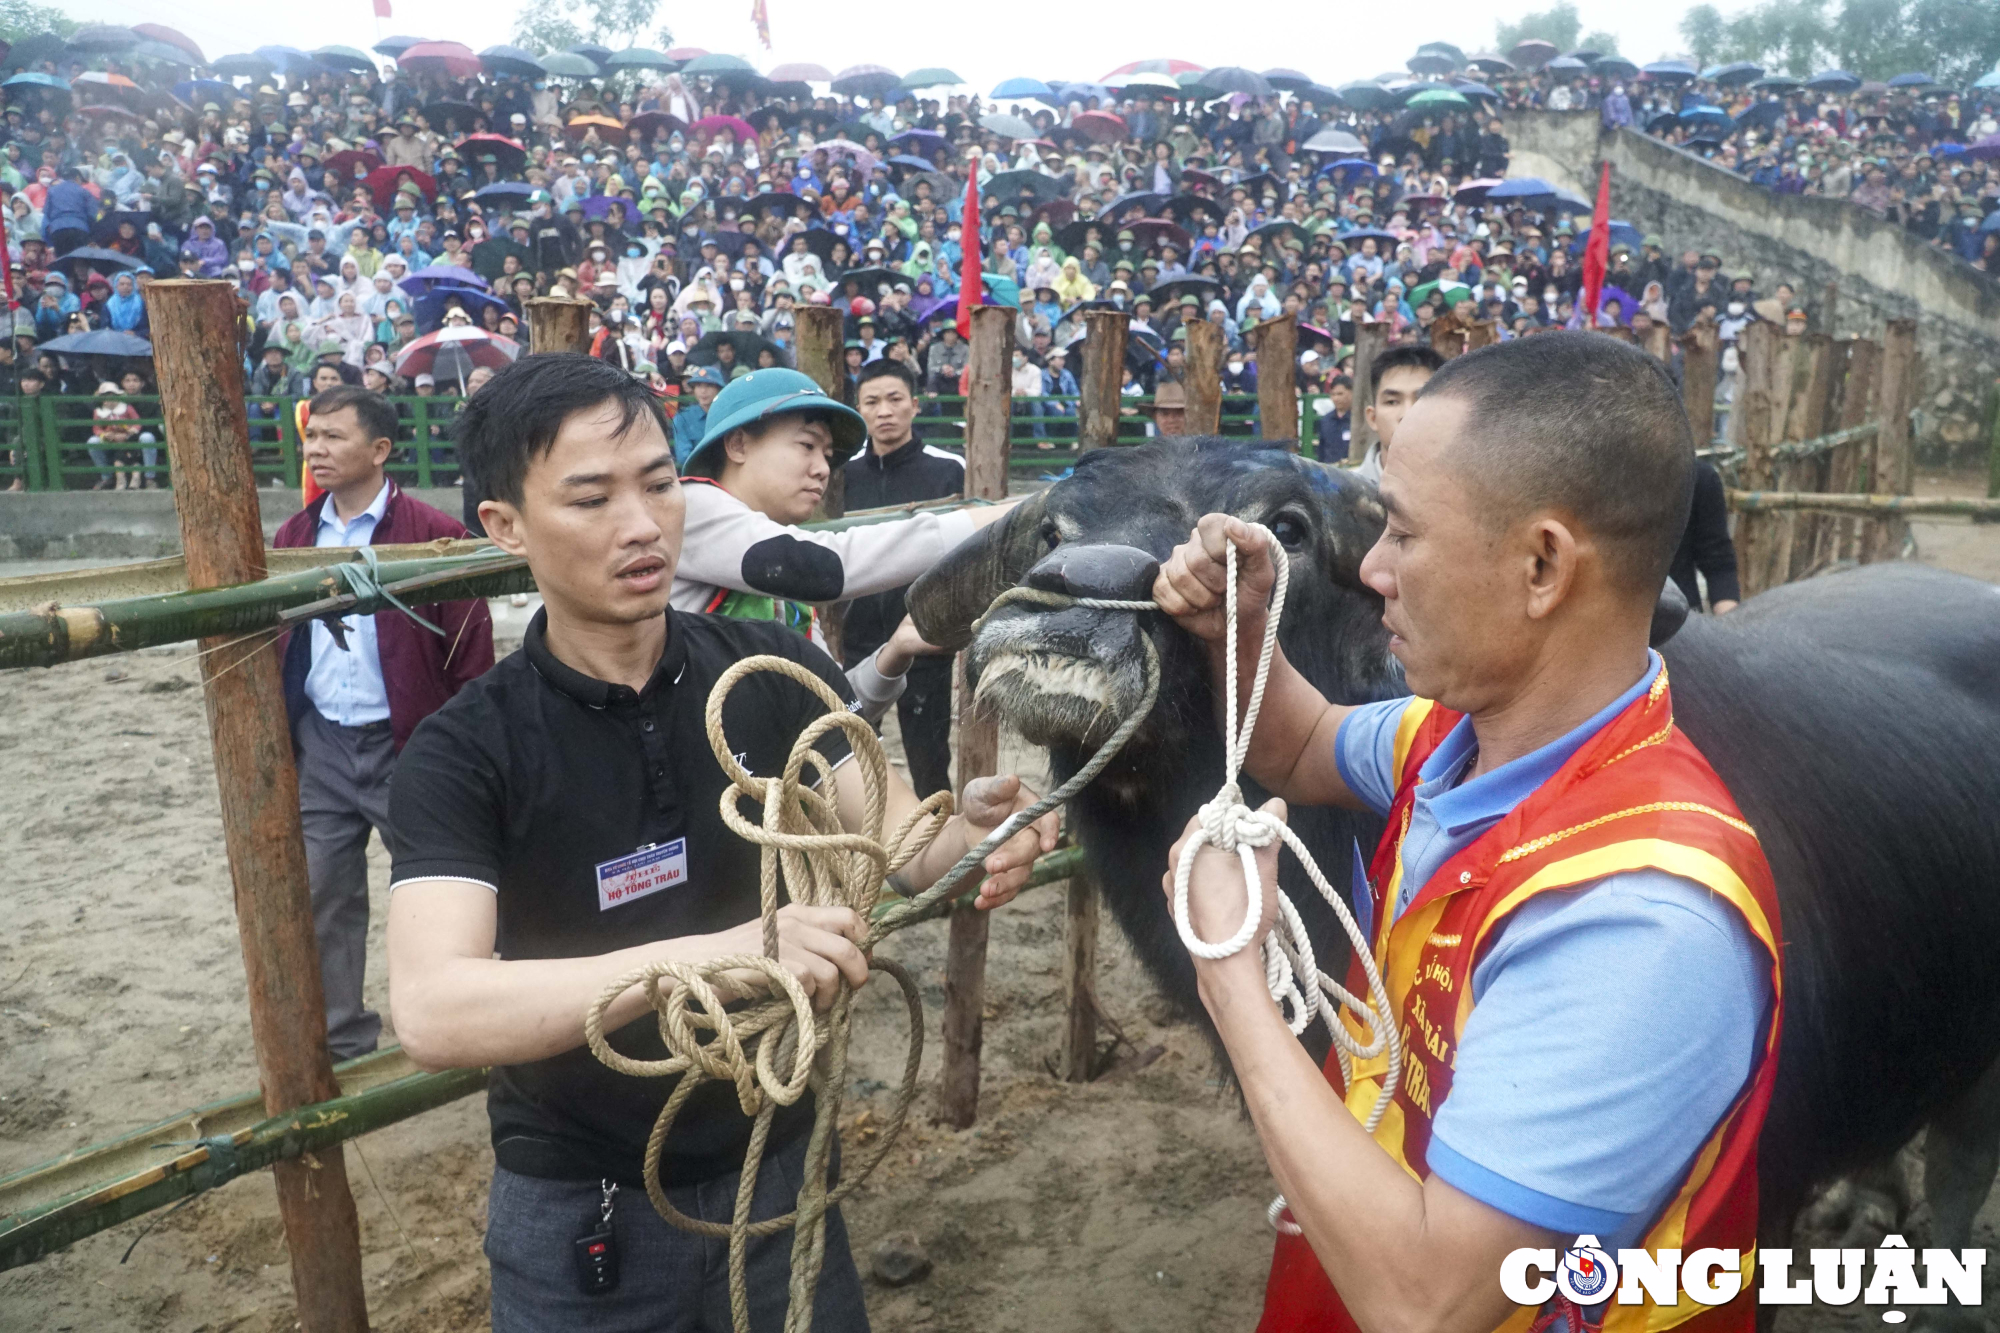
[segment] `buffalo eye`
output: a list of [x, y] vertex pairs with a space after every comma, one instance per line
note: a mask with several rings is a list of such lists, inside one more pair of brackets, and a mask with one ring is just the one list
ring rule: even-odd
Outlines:
[[1053, 517], [1043, 519], [1039, 535], [1048, 550], [1052, 550], [1061, 544], [1061, 534]]
[[1306, 524], [1296, 516], [1289, 514], [1281, 514], [1270, 520], [1270, 529], [1282, 546], [1289, 550], [1297, 550], [1305, 544], [1308, 534]]

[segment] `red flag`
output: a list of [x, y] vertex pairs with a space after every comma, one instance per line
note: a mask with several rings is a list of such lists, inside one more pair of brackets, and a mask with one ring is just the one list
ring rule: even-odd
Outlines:
[[752, 20], [763, 46], [768, 50], [772, 48], [766, 0], [753, 0], [752, 11]]
[[373, 0], [373, 13], [378, 18], [392, 18], [391, 7], [391, 0]]
[[1583, 300], [1581, 313], [1584, 327], [1593, 330], [1597, 325], [1597, 315], [1609, 257], [1610, 202], [1609, 189], [1611, 167], [1608, 160], [1602, 164], [1591, 229], [1583, 259]]
[[[302, 496], [301, 503], [302, 507], [310, 506], [324, 491], [317, 483], [303, 457], [303, 451], [306, 428], [310, 415], [308, 399], [298, 399], [295, 404], [295, 429], [301, 455], [301, 475], [300, 480]], [[378, 0], [379, 4], [388, 0]]]
[[963, 254], [957, 321], [957, 328], [962, 338], [969, 342], [971, 335], [971, 310], [983, 301], [982, 274], [982, 244], [979, 219], [978, 162], [968, 163], [969, 173], [961, 225], [961, 243]]

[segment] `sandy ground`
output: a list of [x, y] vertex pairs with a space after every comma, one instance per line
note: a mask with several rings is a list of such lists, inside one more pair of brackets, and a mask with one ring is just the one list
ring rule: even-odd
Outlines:
[[[903, 933], [885, 951], [913, 966], [924, 984], [929, 1028], [920, 1114], [884, 1167], [846, 1206], [858, 1257], [893, 1232], [916, 1232], [937, 1265], [929, 1278], [899, 1290], [868, 1281], [875, 1327], [891, 1330], [1249, 1329], [1255, 1322], [1271, 1240], [1260, 1214], [1273, 1188], [1252, 1134], [1194, 1032], [1172, 1022], [1113, 927], [1100, 945], [1100, 994], [1130, 1040], [1097, 1083], [1071, 1087], [1049, 1077], [1060, 1021], [1061, 890], [1034, 891], [994, 919], [980, 1125], [960, 1133], [928, 1123], [942, 995], [943, 925]], [[210, 753], [191, 649], [176, 648], [0, 678], [0, 896], [10, 928], [0, 939], [0, 1175], [256, 1085]], [[257, 1176], [87, 1240], [26, 1269], [0, 1274], [0, 1330], [284, 1333], [295, 1326], [286, 1254], [269, 1180]], [[489, 1160], [481, 1099], [474, 1097], [350, 1144], [346, 1163], [360, 1212], [371, 1318], [377, 1330], [449, 1333], [486, 1327], [486, 1274], [480, 1251]], [[864, 1144], [887, 1107], [903, 1051], [899, 1003], [884, 986], [863, 993], [848, 1111], [851, 1143]], [[2000, 529], [1947, 520], [1916, 526], [1921, 559], [2000, 582]], [[370, 864], [376, 913], [369, 992], [386, 1013], [380, 935], [388, 868], [378, 846]], [[1782, 1321], [1787, 1332], [1877, 1325], [1876, 1312], [1799, 1310]], [[1983, 494], [1977, 477], [1924, 477], [1919, 493]], [[1990, 1202], [1975, 1244], [1994, 1245], [2000, 1205]]]

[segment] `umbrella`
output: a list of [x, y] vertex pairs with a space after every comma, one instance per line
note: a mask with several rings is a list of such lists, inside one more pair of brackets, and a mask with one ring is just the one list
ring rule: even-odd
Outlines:
[[1053, 103], [1057, 100], [1054, 91], [1048, 84], [1032, 78], [1017, 77], [1005, 80], [994, 87], [989, 95], [992, 99], [1014, 98], [1037, 99]]
[[1561, 55], [1547, 62], [1542, 68], [1559, 73], [1574, 73], [1588, 70], [1588, 63], [1575, 55]]
[[1226, 289], [1223, 283], [1216, 279], [1197, 275], [1191, 275], [1155, 283], [1147, 292], [1153, 297], [1156, 307], [1179, 301], [1183, 295], [1193, 294], [1202, 299], [1204, 306], [1209, 299], [1222, 295]]
[[661, 134], [686, 130], [686, 124], [678, 118], [666, 112], [640, 112], [624, 124], [628, 135], [635, 137], [643, 143]]
[[1003, 138], [1016, 140], [1037, 138], [1037, 131], [1031, 123], [1020, 117], [1008, 114], [996, 113], [983, 116], [979, 122], [981, 127]]
[[433, 265], [408, 274], [398, 284], [413, 295], [423, 296], [440, 287], [448, 287], [484, 291], [489, 285], [474, 272], [466, 269], [441, 265]]
[[1964, 151], [1965, 156], [1977, 160], [1985, 160], [2000, 159], [2000, 134], [1995, 134], [1981, 139], [1966, 147]]
[[1340, 171], [1374, 176], [1380, 174], [1379, 169], [1374, 163], [1362, 158], [1347, 158], [1334, 161], [1321, 168], [1318, 174], [1325, 175]]
[[1084, 82], [1056, 84], [1051, 85], [1059, 102], [1065, 105], [1073, 101], [1080, 104], [1094, 98], [1103, 103], [1115, 102], [1115, 95], [1109, 86]]
[[1202, 72], [1198, 81], [1201, 88], [1220, 94], [1240, 93], [1252, 97], [1268, 97], [1274, 94], [1274, 86], [1259, 73], [1242, 67], [1224, 66]]
[[1936, 81], [1927, 73], [1912, 72], [1896, 75], [1888, 80], [1887, 85], [1891, 88], [1909, 88], [1935, 86]]
[[910, 73], [904, 76], [899, 86], [904, 89], [915, 90], [931, 87], [960, 85], [966, 82], [963, 78], [947, 68], [937, 67], [928, 67]]
[[[163, 221], [159, 213], [121, 211], [105, 214], [93, 224], [90, 235], [94, 242], [108, 242], [118, 236], [121, 225], [129, 223], [134, 227], [135, 234], [142, 236], [150, 223]], [[165, 234], [174, 235], [173, 228], [163, 228]]]
[[1195, 220], [1206, 218], [1220, 219], [1224, 213], [1221, 207], [1215, 200], [1194, 193], [1182, 193], [1167, 199], [1157, 210], [1160, 215], [1171, 217], [1186, 228]]
[[1552, 43], [1536, 37], [1517, 42], [1509, 53], [1509, 57], [1516, 66], [1532, 69], [1540, 67], [1557, 54], [1557, 47]]
[[718, 84], [731, 87], [747, 88], [762, 82], [762, 77], [748, 62], [733, 56], [710, 54], [699, 57], [683, 66], [680, 72], [685, 75], [701, 75]]
[[670, 48], [664, 53], [667, 59], [678, 65], [683, 65], [693, 60], [709, 53], [706, 49], [694, 46], [681, 46]]
[[603, 66], [613, 53], [610, 48], [599, 43], [585, 41], [575, 43], [563, 49], [564, 53], [578, 55], [598, 66]]
[[469, 130], [475, 118], [482, 114], [478, 108], [466, 102], [449, 99], [441, 99], [421, 108], [421, 113], [433, 127], [441, 130], [445, 129], [455, 121]]
[[1364, 241], [1370, 239], [1376, 240], [1379, 247], [1391, 247], [1399, 243], [1403, 239], [1394, 233], [1380, 229], [1357, 229], [1336, 235], [1333, 239], [1350, 249], [1357, 247]]
[[1409, 99], [1405, 106], [1412, 108], [1470, 108], [1470, 102], [1463, 94], [1453, 89], [1438, 87], [1433, 87], [1420, 92]]
[[76, 275], [78, 266], [87, 266], [105, 269], [138, 269], [146, 267], [143, 261], [115, 250], [94, 246], [81, 246], [54, 260], [50, 266]]
[[1272, 87], [1285, 91], [1300, 93], [1313, 86], [1314, 82], [1310, 77], [1296, 70], [1280, 67], [1263, 71], [1263, 77]]
[[430, 174], [409, 166], [385, 166], [376, 169], [365, 178], [364, 183], [371, 193], [377, 208], [386, 214], [390, 209], [398, 184], [405, 179], [426, 199], [436, 197], [436, 180]]
[[494, 45], [479, 52], [479, 57], [487, 72], [498, 75], [516, 75], [529, 78], [544, 77], [548, 72], [546, 63], [520, 48], [506, 45]]
[[214, 101], [225, 107], [243, 95], [234, 85], [215, 79], [184, 80], [172, 87], [174, 95], [190, 105], [198, 105], [207, 101]]
[[1499, 95], [1491, 88], [1484, 84], [1470, 80], [1460, 80], [1453, 83], [1452, 89], [1469, 99], [1490, 99], [1497, 100]]
[[408, 48], [396, 59], [399, 66], [412, 72], [429, 73], [442, 73], [455, 78], [469, 77], [480, 73], [483, 68], [478, 56], [463, 44], [449, 41], [430, 41]]
[[1192, 248], [1192, 239], [1184, 229], [1170, 219], [1151, 216], [1118, 226], [1117, 231], [1129, 231], [1133, 233], [1135, 245], [1142, 250], [1162, 244], [1173, 244], [1184, 255]]
[[532, 272], [532, 251], [525, 245], [505, 236], [490, 236], [472, 248], [471, 261], [474, 271], [490, 283], [498, 283], [503, 275], [506, 259], [510, 254], [517, 259], [522, 269]]
[[742, 202], [742, 215], [747, 216], [758, 216], [771, 211], [788, 214], [804, 201], [797, 194], [780, 191], [767, 191]]
[[1366, 147], [1360, 139], [1346, 130], [1330, 127], [1319, 130], [1300, 146], [1306, 151], [1326, 153], [1356, 153], [1365, 151]]
[[773, 68], [767, 77], [775, 82], [830, 83], [835, 76], [821, 65], [810, 63], [788, 63]]
[[1172, 76], [1185, 73], [1202, 71], [1205, 67], [1195, 62], [1179, 59], [1168, 58], [1133, 61], [1118, 67], [1102, 78], [1099, 82], [1109, 83], [1117, 76], [1141, 73], [1159, 74]]
[[342, 45], [328, 45], [317, 49], [309, 54], [315, 63], [331, 69], [342, 69], [360, 73], [374, 72], [379, 64], [372, 56], [353, 47]]
[[1454, 68], [1463, 68], [1467, 60], [1461, 49], [1448, 42], [1433, 41], [1422, 44], [1418, 49], [1418, 55], [1437, 56], [1451, 61]]
[[375, 43], [371, 49], [377, 53], [389, 56], [394, 59], [410, 48], [424, 43], [427, 39], [403, 35], [389, 37]]
[[1454, 192], [1454, 198], [1460, 202], [1472, 202], [1486, 198], [1491, 188], [1502, 183], [1501, 178], [1482, 178], [1463, 182]]
[[72, 99], [68, 85], [55, 76], [36, 71], [14, 74], [0, 84], [13, 98], [32, 92], [38, 95], [60, 98], [66, 104]]
[[1706, 72], [1703, 77], [1722, 86], [1735, 86], [1748, 83], [1763, 76], [1765, 72], [1764, 67], [1748, 61], [1740, 61], [1724, 65]]
[[1669, 81], [1680, 80], [1691, 80], [1697, 77], [1698, 71], [1686, 62], [1674, 60], [1666, 60], [1651, 63], [1642, 67], [1641, 73], [1652, 79]]
[[1855, 91], [1861, 96], [1879, 96], [1889, 91], [1886, 83], [1875, 81], [1869, 81], [1861, 84]]
[[61, 61], [69, 55], [69, 48], [65, 39], [53, 33], [45, 33], [14, 44], [0, 60], [0, 68], [24, 68], [47, 61]]
[[1021, 194], [1030, 194], [1038, 201], [1056, 198], [1064, 192], [1061, 182], [1056, 178], [1037, 171], [1023, 169], [996, 173], [981, 190], [984, 196], [997, 196], [1003, 204], [1017, 203]]
[[789, 366], [790, 361], [785, 349], [761, 335], [740, 330], [730, 331], [719, 330], [705, 335], [688, 352], [688, 363], [695, 365], [719, 365], [718, 347], [725, 343], [731, 346], [735, 355], [734, 364], [756, 368], [760, 354], [767, 349], [774, 353], [780, 365]]
[[1393, 95], [1377, 83], [1366, 81], [1358, 81], [1340, 86], [1336, 91], [1342, 101], [1357, 110], [1366, 111], [1384, 107], [1393, 101]]
[[1107, 111], [1091, 111], [1075, 117], [1070, 124], [1072, 131], [1093, 142], [1105, 143], [1114, 142], [1124, 137], [1127, 127], [1123, 118]]
[[842, 286], [849, 281], [856, 282], [861, 294], [872, 299], [882, 285], [892, 285], [898, 281], [908, 281], [907, 275], [898, 270], [885, 267], [865, 267], [851, 270], [834, 280], [836, 286]]
[[900, 75], [881, 65], [861, 64], [840, 71], [830, 83], [834, 92], [844, 96], [873, 97], [879, 96], [886, 97], [896, 89], [901, 82]]
[[[937, 151], [948, 151], [950, 147], [949, 139], [937, 131], [921, 129], [908, 130], [891, 137], [887, 142], [890, 148], [918, 156], [934, 155]], [[932, 165], [927, 161], [926, 166]]]
[[1838, 93], [1852, 93], [1861, 86], [1862, 80], [1857, 76], [1841, 69], [1829, 69], [1818, 72], [1805, 82], [1805, 87], [1811, 90]]
[[1541, 178], [1524, 177], [1504, 180], [1487, 191], [1487, 200], [1542, 198], [1553, 198], [1557, 192], [1556, 187]]
[[1446, 297], [1448, 302], [1453, 299], [1456, 293], [1471, 294], [1473, 289], [1462, 282], [1440, 279], [1419, 284], [1408, 292], [1406, 299], [1413, 308], [1424, 303], [1434, 294], [1442, 292]]
[[524, 181], [502, 181], [487, 185], [476, 191], [472, 198], [486, 208], [509, 208], [523, 206], [537, 188]]
[[1174, 76], [1160, 73], [1142, 72], [1133, 74], [1113, 76], [1107, 86], [1122, 89], [1129, 93], [1151, 89], [1165, 90], [1177, 95], [1181, 92], [1181, 86]]
[[1779, 100], [1773, 99], [1761, 102], [1746, 110], [1736, 118], [1736, 130], [1740, 131], [1752, 128], [1773, 129], [1784, 121], [1788, 113], [1785, 104]]
[[1102, 218], [1090, 219], [1076, 219], [1065, 224], [1056, 230], [1053, 237], [1055, 244], [1067, 253], [1078, 254], [1087, 242], [1093, 229], [1098, 233], [1098, 244], [1101, 252], [1116, 230]]
[[174, 47], [192, 58], [192, 63], [196, 65], [207, 65], [207, 60], [199, 45], [178, 30], [160, 24], [143, 23], [132, 26], [132, 31], [136, 35], [164, 45]]
[[100, 329], [65, 335], [42, 343], [39, 349], [69, 355], [89, 355], [147, 357], [152, 356], [152, 345], [145, 339], [129, 333], [108, 329]]
[[1594, 69], [1596, 73], [1617, 78], [1631, 78], [1638, 74], [1639, 68], [1635, 62], [1614, 54], [1600, 58], [1595, 64]]
[[891, 166], [903, 169], [912, 169], [928, 171], [933, 169], [933, 163], [923, 158], [907, 154], [895, 154], [886, 159], [886, 163]]
[[612, 54], [598, 63], [608, 70], [647, 69], [670, 72], [679, 68], [679, 62], [667, 55], [650, 48], [631, 47]]
[[1262, 246], [1268, 246], [1274, 250], [1282, 247], [1282, 243], [1287, 240], [1296, 241], [1301, 248], [1310, 247], [1313, 238], [1311, 233], [1292, 221], [1281, 219], [1265, 224], [1247, 233], [1246, 240], [1255, 240]]
[[1512, 72], [1517, 68], [1515, 64], [1496, 53], [1482, 52], [1468, 58], [1467, 66], [1489, 74], [1502, 74]]
[[114, 98], [123, 101], [136, 100], [144, 94], [138, 84], [126, 76], [119, 74], [93, 71], [79, 75], [71, 84], [72, 92], [80, 97], [88, 95]]
[[[1975, 234], [1983, 234], [1991, 232], [2000, 231], [2000, 210], [1996, 210], [1985, 218], [1977, 229]], [[42, 344], [47, 347], [52, 344]]]
[[224, 77], [243, 77], [258, 78], [268, 76], [274, 72], [272, 62], [254, 52], [221, 56], [209, 64], [213, 72]]
[[285, 74], [298, 73], [309, 73], [318, 66], [309, 54], [297, 48], [283, 45], [267, 45], [256, 48], [254, 54], [263, 57], [275, 71]]
[[428, 333], [412, 341], [396, 358], [394, 372], [409, 379], [424, 373], [435, 373], [437, 362], [447, 353], [454, 354], [449, 359], [466, 361], [473, 365], [500, 369], [514, 361], [522, 352], [519, 344], [472, 326], [453, 326]]
[[128, 27], [104, 24], [94, 24], [81, 27], [69, 37], [68, 44], [71, 50], [94, 53], [113, 53], [130, 49], [142, 40], [140, 34]]
[[614, 204], [623, 205], [629, 218], [635, 216], [637, 209], [637, 200], [627, 195], [592, 195], [578, 201], [573, 199], [565, 208], [576, 207], [580, 201], [582, 212], [587, 221], [601, 221], [607, 219]]
[[596, 114], [584, 114], [572, 117], [564, 126], [564, 133], [567, 138], [580, 142], [593, 128], [597, 132], [599, 139], [608, 142], [621, 144], [626, 141], [628, 130], [625, 124], [613, 117]]
[[1434, 54], [1419, 54], [1406, 61], [1407, 67], [1411, 72], [1422, 74], [1448, 74], [1460, 67], [1447, 57]]
[[1803, 86], [1799, 80], [1781, 75], [1768, 75], [1751, 82], [1750, 87], [1754, 90], [1763, 90], [1779, 92], [1787, 92], [1795, 90]]
[[1103, 207], [1100, 220], [1110, 221], [1126, 213], [1135, 206], [1140, 208], [1142, 216], [1157, 215], [1171, 196], [1154, 192], [1136, 191], [1118, 197]]
[[872, 173], [878, 161], [876, 154], [862, 145], [850, 139], [838, 138], [821, 141], [817, 147], [828, 151], [830, 161], [836, 161], [843, 155], [851, 156], [857, 168], [864, 174]]
[[526, 149], [522, 144], [508, 137], [489, 133], [469, 135], [458, 141], [455, 146], [461, 155], [476, 160], [478, 156], [493, 155], [502, 173], [510, 175], [522, 171], [526, 161]]
[[1734, 128], [1734, 122], [1727, 112], [1721, 108], [1710, 105], [1699, 105], [1683, 109], [1680, 115], [1680, 123], [1685, 127], [1696, 129], [1706, 129], [1725, 134]]
[[346, 149], [328, 156], [322, 164], [326, 169], [334, 172], [339, 180], [359, 175], [365, 178], [367, 174], [383, 165], [381, 157], [371, 149]]
[[540, 62], [545, 73], [551, 77], [580, 78], [595, 78], [600, 76], [601, 71], [598, 65], [585, 56], [569, 52], [559, 52], [542, 57]]
[[1605, 53], [1590, 48], [1582, 47], [1567, 53], [1570, 57], [1581, 61], [1588, 65], [1593, 63]]
[[738, 142], [754, 140], [757, 134], [751, 125], [739, 117], [731, 115], [715, 115], [702, 118], [687, 127], [687, 135], [690, 139], [705, 143], [727, 129]]
[[481, 320], [483, 308], [494, 307], [504, 314], [512, 309], [506, 301], [485, 291], [463, 286], [440, 286], [433, 288], [415, 300], [413, 310], [419, 328], [427, 331], [440, 327], [451, 304], [455, 301], [477, 323]]
[[2000, 68], [1982, 76], [1971, 85], [1973, 89], [1991, 89], [2000, 88]]

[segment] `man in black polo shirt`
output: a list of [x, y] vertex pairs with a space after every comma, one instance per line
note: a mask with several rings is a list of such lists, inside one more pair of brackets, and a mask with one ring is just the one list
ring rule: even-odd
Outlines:
[[[388, 924], [392, 1017], [403, 1046], [425, 1068], [493, 1065], [488, 1105], [496, 1161], [487, 1237], [495, 1330], [730, 1327], [724, 1248], [672, 1229], [647, 1205], [614, 1197], [643, 1187], [644, 1142], [674, 1083], [625, 1077], [600, 1065], [584, 1047], [583, 1014], [607, 982], [653, 960], [701, 961], [761, 949], [757, 849], [726, 831], [717, 809], [726, 781], [705, 738], [703, 715], [712, 682], [742, 656], [772, 652], [806, 664], [845, 698], [849, 687], [836, 665], [802, 636], [774, 623], [693, 615], [667, 609], [685, 511], [665, 419], [644, 384], [592, 357], [528, 357], [501, 372], [468, 404], [458, 438], [483, 486], [482, 519], [496, 545], [527, 557], [545, 602], [522, 647], [425, 721], [405, 748], [392, 794], [391, 820], [399, 835]], [[726, 1082], [703, 1087], [682, 1110], [661, 1162], [661, 1180], [683, 1213], [727, 1222], [751, 1125]], [[788, 905], [779, 914], [780, 958], [822, 1004], [867, 979], [863, 922], [852, 910]], [[794, 683], [760, 673], [733, 692], [722, 716], [728, 740], [751, 771], [772, 775], [820, 704]], [[915, 891], [1033, 796], [1008, 777], [970, 784], [965, 809], [898, 878]], [[757, 1218], [788, 1212], [796, 1195], [812, 1112], [809, 1098], [777, 1117], [754, 1195]], [[867, 1328], [859, 1283], [838, 1214], [831, 1215], [813, 1323], [821, 1333]], [[754, 1327], [777, 1328], [786, 1306], [790, 1232], [756, 1243], [748, 1262]], [[1008, 901], [1056, 834], [1052, 816], [1019, 834], [987, 859], [981, 906]], [[652, 1016], [636, 988], [612, 1005], [604, 1025], [618, 1049], [642, 1059], [664, 1056]], [[862, 783], [837, 732], [822, 741], [848, 827], [861, 827]], [[607, 1221], [620, 1275], [612, 1289], [589, 1282], [576, 1256]], [[917, 799], [899, 780], [890, 791], [885, 827], [894, 828]]]
[[[864, 366], [858, 377], [857, 404], [869, 433], [867, 446], [844, 466], [845, 499], [850, 510], [958, 497], [964, 490], [964, 463], [960, 457], [924, 444], [915, 434], [917, 376], [905, 363], [884, 356]], [[905, 673], [906, 687], [897, 704], [899, 727], [914, 789], [922, 796], [949, 788], [952, 658], [947, 655], [917, 656]], [[842, 646], [849, 669], [874, 655], [894, 634], [906, 616], [903, 588], [853, 599], [844, 621]]]

